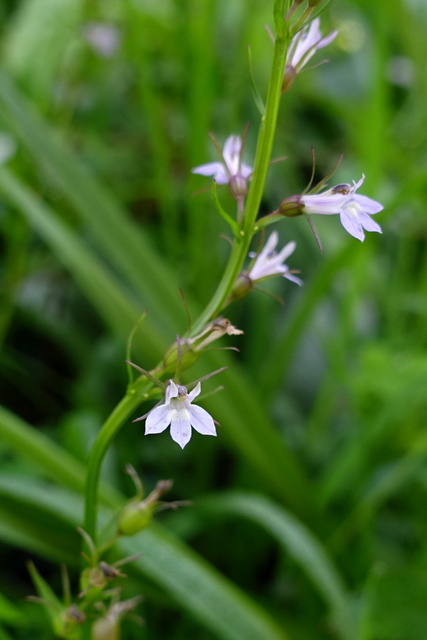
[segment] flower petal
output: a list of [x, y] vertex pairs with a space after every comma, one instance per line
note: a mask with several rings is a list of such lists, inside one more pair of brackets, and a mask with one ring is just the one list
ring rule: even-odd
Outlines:
[[184, 409], [175, 412], [171, 422], [171, 431], [170, 431], [172, 439], [179, 444], [182, 449], [186, 446], [191, 438], [191, 424], [190, 420], [189, 411]]
[[278, 242], [279, 238], [279, 236], [277, 231], [273, 231], [270, 235], [265, 245], [260, 253], [260, 256], [268, 256], [275, 248]]
[[362, 210], [371, 215], [375, 214], [383, 210], [384, 208], [380, 203], [366, 196], [362, 195], [357, 195], [352, 199], [360, 206]]
[[282, 249], [276, 256], [277, 262], [281, 263], [285, 261], [294, 251], [296, 247], [296, 242], [294, 241], [290, 241], [292, 242], [287, 243]]
[[340, 219], [341, 223], [344, 228], [349, 234], [363, 242], [365, 237], [362, 226], [356, 217], [344, 210], [340, 214]]
[[237, 175], [239, 171], [240, 153], [241, 153], [242, 143], [240, 136], [232, 135], [227, 138], [223, 150], [223, 155], [224, 161], [229, 171], [231, 176]]
[[284, 277], [290, 281], [293, 282], [299, 286], [303, 286], [303, 280], [300, 278], [290, 273], [284, 273], [283, 276]]
[[373, 220], [370, 217], [366, 212], [362, 211], [358, 213], [358, 220], [364, 229], [371, 232], [375, 232], [382, 233], [381, 227]]
[[331, 190], [314, 195], [301, 196], [301, 202], [304, 206], [304, 213], [311, 214], [333, 215], [339, 213], [343, 204], [347, 201], [349, 196], [338, 193], [331, 193]]
[[170, 409], [168, 405], [163, 404], [153, 409], [148, 415], [146, 419], [145, 428], [145, 435], [150, 434], [154, 434], [163, 432], [167, 428], [171, 421], [174, 411]]
[[212, 418], [208, 412], [204, 409], [196, 405], [192, 405], [188, 411], [189, 413], [191, 426], [202, 435], [209, 435], [216, 436], [216, 430], [214, 422]]
[[200, 394], [201, 390], [201, 384], [202, 383], [198, 382], [194, 389], [187, 394], [187, 397], [190, 403], [192, 402], [194, 398], [195, 398]]
[[252, 175], [253, 171], [253, 168], [248, 165], [247, 165], [244, 163], [242, 163], [240, 170], [240, 174], [243, 178], [247, 179], [248, 178]]
[[330, 44], [336, 37], [338, 34], [338, 30], [335, 30], [323, 38], [318, 42], [316, 46], [316, 50], [323, 48]]
[[223, 164], [219, 162], [213, 162], [202, 165], [196, 167], [192, 169], [192, 173], [207, 176], [211, 176], [215, 179], [218, 184], [226, 184], [229, 179], [224, 168]]
[[173, 380], [169, 380], [168, 384], [166, 388], [165, 399], [165, 405], [167, 406], [170, 404], [171, 398], [174, 398], [178, 397], [178, 388], [176, 384], [175, 384]]

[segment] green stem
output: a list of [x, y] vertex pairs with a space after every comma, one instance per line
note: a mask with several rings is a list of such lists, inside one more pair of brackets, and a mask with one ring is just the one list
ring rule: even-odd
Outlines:
[[[225, 271], [216, 291], [208, 305], [195, 324], [192, 332], [195, 336], [201, 329], [220, 312], [229, 296], [245, 260], [255, 231], [254, 227], [264, 191], [273, 145], [281, 94], [281, 90], [289, 40], [286, 24], [283, 19], [278, 22], [279, 26], [275, 41], [265, 112], [262, 118], [258, 137], [253, 176], [241, 224], [240, 235], [236, 237]], [[281, 14], [283, 17], [283, 6]]]
[[[246, 258], [255, 229], [255, 223], [264, 190], [271, 155], [277, 120], [285, 62], [289, 39], [287, 27], [284, 18], [286, 0], [276, 0], [275, 7], [276, 38], [274, 48], [265, 112], [261, 122], [255, 159], [253, 176], [240, 227], [240, 233], [236, 238], [221, 281], [215, 293], [193, 328], [192, 334], [197, 335], [209, 321], [216, 317], [224, 306]], [[124, 423], [141, 402], [142, 390], [150, 388], [150, 383], [144, 379], [136, 382], [126, 395], [116, 407], [104, 424], [95, 441], [89, 456], [85, 495], [85, 516], [84, 529], [95, 542], [96, 532], [98, 497], [98, 487], [102, 462], [111, 442]]]
[[[98, 500], [98, 488], [102, 463], [112, 441], [124, 423], [141, 403], [141, 393], [137, 393], [134, 385], [130, 390], [114, 409], [104, 424], [97, 436], [91, 450], [88, 462], [88, 469], [86, 478], [85, 497], [85, 507], [84, 524], [83, 528], [92, 539], [96, 546], [96, 532]], [[149, 386], [148, 381], [142, 381], [139, 387]]]

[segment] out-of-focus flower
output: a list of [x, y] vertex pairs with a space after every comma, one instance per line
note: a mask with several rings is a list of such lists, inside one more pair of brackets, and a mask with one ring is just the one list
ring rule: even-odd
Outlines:
[[302, 280], [293, 274], [284, 262], [294, 251], [296, 247], [296, 242], [290, 242], [285, 245], [279, 253], [275, 251], [279, 238], [277, 231], [273, 231], [269, 237], [264, 247], [258, 255], [251, 252], [250, 257], [256, 257], [255, 261], [252, 266], [247, 275], [252, 282], [263, 280], [278, 275], [280, 275], [300, 286], [303, 284]]
[[247, 182], [250, 178], [254, 169], [242, 162], [242, 140], [239, 136], [233, 135], [228, 137], [224, 145], [222, 153], [222, 162], [218, 161], [205, 164], [196, 167], [192, 169], [193, 173], [211, 177], [220, 185], [229, 184], [230, 190], [233, 197], [237, 200], [244, 198], [247, 192]]
[[92, 46], [93, 50], [101, 56], [107, 58], [112, 57], [119, 47], [120, 41], [120, 33], [117, 26], [108, 23], [96, 22], [89, 22], [84, 26], [83, 31], [86, 41]]
[[[120, 602], [113, 602], [109, 608], [104, 612], [102, 616], [95, 621], [92, 628], [91, 636], [91, 640], [118, 640], [122, 637], [121, 630], [121, 619], [132, 612], [142, 599], [139, 595], [128, 600]], [[139, 618], [135, 619], [141, 624], [142, 620]]]
[[320, 18], [315, 18], [310, 24], [305, 27], [294, 36], [288, 50], [286, 62], [285, 71], [282, 87], [283, 92], [288, 90], [294, 81], [295, 77], [314, 55], [316, 51], [325, 47], [331, 43], [339, 32], [335, 30], [323, 38], [320, 29]]
[[193, 428], [201, 434], [206, 435], [217, 436], [213, 419], [207, 411], [200, 407], [192, 404], [192, 401], [201, 393], [201, 386], [200, 381], [189, 394], [185, 386], [176, 385], [173, 380], [169, 380], [166, 390], [164, 403], [154, 408], [148, 415], [146, 419], [145, 434], [149, 434], [162, 433], [170, 424], [172, 439], [184, 448], [191, 438], [191, 428]]
[[311, 195], [305, 195], [300, 197], [300, 202], [303, 207], [302, 212], [308, 214], [319, 214], [328, 215], [339, 214], [341, 223], [348, 233], [361, 241], [365, 238], [364, 230], [374, 232], [382, 233], [381, 227], [369, 217], [383, 210], [383, 206], [378, 202], [366, 196], [355, 193], [364, 181], [365, 177], [363, 174], [362, 177], [357, 183], [353, 180], [353, 186], [346, 184], [340, 184], [322, 193]]

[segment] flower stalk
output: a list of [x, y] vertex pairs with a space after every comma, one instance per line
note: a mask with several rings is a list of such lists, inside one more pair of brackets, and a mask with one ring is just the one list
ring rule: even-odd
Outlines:
[[286, 57], [290, 39], [288, 26], [284, 18], [285, 0], [276, 3], [275, 12], [276, 34], [265, 111], [261, 121], [254, 164], [254, 168], [246, 202], [241, 218], [239, 233], [236, 238], [226, 267], [222, 278], [214, 295], [201, 315], [194, 325], [194, 333], [199, 333], [203, 328], [207, 324], [218, 315], [225, 306], [241, 270], [255, 232], [255, 222], [257, 218], [269, 167], [276, 128]]
[[[288, 3], [287, 0], [276, 0], [274, 9], [276, 32], [270, 76], [268, 88], [265, 113], [261, 120], [252, 179], [239, 226], [239, 232], [234, 241], [231, 253], [222, 278], [214, 295], [196, 322], [188, 337], [191, 338], [201, 334], [204, 330], [218, 315], [225, 306], [244, 263], [255, 231], [255, 224], [264, 189], [271, 156], [278, 115], [285, 64], [290, 37], [288, 27], [284, 17]], [[98, 499], [98, 489], [101, 465], [111, 442], [122, 426], [137, 408], [143, 399], [149, 398], [153, 391], [153, 383], [141, 377], [130, 386], [126, 395], [119, 403], [104, 424], [95, 441], [89, 456], [85, 495], [85, 511], [84, 530], [96, 541], [96, 530]], [[165, 371], [161, 363], [152, 374], [158, 377]]]

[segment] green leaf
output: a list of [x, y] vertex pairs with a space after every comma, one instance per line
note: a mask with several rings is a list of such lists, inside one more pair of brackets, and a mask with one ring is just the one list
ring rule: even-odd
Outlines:
[[[7, 444], [10, 448], [37, 468], [47, 477], [79, 493], [84, 491], [85, 466], [47, 437], [4, 408], [0, 406], [0, 439]], [[100, 499], [109, 504], [116, 504], [118, 499], [117, 494], [111, 489], [101, 488], [100, 493]]]
[[23, 615], [15, 605], [11, 602], [3, 595], [0, 592], [0, 621], [9, 624], [18, 626], [24, 622]]
[[148, 530], [129, 540], [122, 540], [119, 545], [127, 554], [142, 553], [136, 564], [144, 574], [152, 578], [165, 589], [173, 599], [186, 609], [205, 626], [213, 631], [217, 637], [226, 640], [285, 640], [289, 637], [285, 629], [281, 628], [252, 600], [211, 566], [177, 539], [154, 523]]
[[393, 638], [401, 640], [425, 640], [427, 629], [427, 572], [420, 567], [396, 567], [392, 568], [379, 564], [369, 579], [364, 595], [362, 615], [362, 628], [359, 636], [360, 640], [389, 640]]
[[338, 631], [342, 640], [351, 640], [355, 638], [354, 625], [349, 604], [349, 595], [342, 579], [323, 546], [308, 528], [282, 507], [276, 505], [262, 496], [239, 493], [230, 493], [226, 495], [216, 496], [199, 504], [208, 506], [210, 510], [234, 516], [241, 516], [254, 521], [272, 535], [303, 569], [328, 604]]
[[[0, 186], [4, 195], [22, 212], [30, 224], [50, 247], [60, 261], [72, 274], [86, 296], [112, 330], [125, 340], [144, 310], [138, 306], [123, 292], [123, 288], [113, 273], [108, 270], [84, 245], [78, 236], [57, 216], [53, 210], [36, 196], [34, 192], [11, 173], [8, 169], [0, 167]], [[144, 325], [145, 339], [159, 358], [166, 343], [161, 338], [158, 326], [154, 326], [152, 318], [148, 318]]]
[[9, 23], [3, 45], [3, 66], [29, 87], [33, 95], [41, 102], [51, 100], [52, 88], [67, 48], [78, 33], [84, 5], [83, 0], [63, 0], [53, 3], [49, 0], [23, 0], [18, 6], [14, 16], [14, 20]]
[[[52, 624], [55, 629], [57, 622], [57, 613], [63, 607], [61, 602], [49, 585], [39, 573], [34, 563], [30, 562], [28, 564], [28, 568], [30, 575], [39, 597], [45, 601], [48, 606], [44, 607], [48, 614]], [[56, 632], [59, 630], [56, 627]]]
[[162, 319], [162, 325], [167, 325], [174, 336], [176, 332], [175, 319], [183, 311], [174, 274], [157, 255], [142, 230], [133, 223], [111, 193], [97, 182], [63, 142], [24, 100], [8, 76], [0, 71], [0, 110], [22, 141], [33, 154], [36, 162], [51, 180], [55, 180], [59, 188], [74, 206], [75, 211], [91, 232], [95, 240], [107, 258], [136, 290], [141, 297], [145, 308]]
[[[226, 640], [288, 640], [288, 635], [251, 599], [204, 560], [154, 522], [151, 527], [135, 537], [121, 540], [118, 546], [123, 555], [141, 555], [132, 566], [132, 572], [148, 577], [159, 585], [177, 603], [220, 638]], [[15, 534], [15, 544], [44, 555], [49, 558], [65, 556], [67, 562], [78, 563], [80, 558], [75, 545], [64, 546], [64, 539], [51, 534], [59, 528], [70, 536], [76, 537], [75, 527], [79, 522], [79, 512], [71, 495], [61, 489], [36, 482], [33, 478], [17, 482], [0, 476], [0, 488], [1, 504], [11, 504], [10, 516], [14, 500], [16, 517], [13, 523]], [[11, 542], [4, 529], [4, 519], [0, 517], [0, 538]], [[44, 535], [46, 539], [45, 549], [40, 545]], [[28, 521], [30, 512], [32, 527]]]

